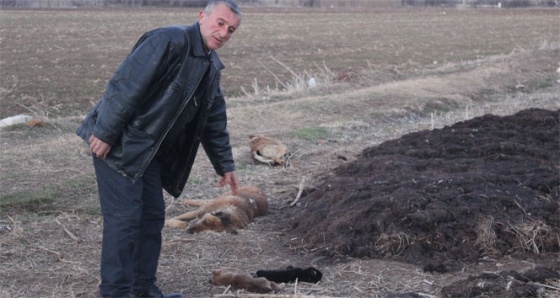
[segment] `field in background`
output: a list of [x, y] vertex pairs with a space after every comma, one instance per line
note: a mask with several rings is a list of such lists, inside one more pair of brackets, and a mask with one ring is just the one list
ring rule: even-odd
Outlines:
[[[219, 51], [226, 66], [223, 77], [223, 89], [228, 97], [244, 96], [248, 93], [263, 98], [273, 98], [276, 91], [292, 87], [307, 81], [313, 75], [321, 85], [329, 84], [334, 80], [368, 84], [357, 80], [357, 73], [367, 71], [383, 71], [398, 75], [402, 72], [450, 63], [473, 60], [523, 49], [533, 49], [558, 41], [560, 22], [557, 9], [505, 10], [402, 9], [386, 11], [326, 13], [322, 11], [260, 11], [254, 8], [247, 8], [242, 26], [227, 46]], [[0, 119], [20, 113], [31, 113], [42, 116], [55, 117], [83, 114], [102, 93], [107, 81], [142, 33], [155, 27], [176, 24], [191, 24], [197, 17], [197, 9], [176, 8], [171, 10], [145, 10], [55, 11], [28, 11], [0, 10], [0, 106]]]

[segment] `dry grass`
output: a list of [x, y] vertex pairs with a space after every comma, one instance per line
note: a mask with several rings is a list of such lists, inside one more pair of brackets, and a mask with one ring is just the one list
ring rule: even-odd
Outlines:
[[516, 234], [516, 238], [519, 240], [519, 244], [523, 251], [531, 251], [538, 254], [543, 253], [542, 249], [543, 245], [547, 240], [546, 239], [550, 232], [552, 228], [549, 226], [539, 221], [528, 221], [520, 223], [514, 224], [509, 223], [509, 230]]
[[[319, 284], [292, 284], [275, 297], [383, 297], [388, 293], [416, 292], [425, 297], [437, 297], [442, 286], [481, 272], [532, 268], [535, 263], [506, 260], [496, 260], [465, 267], [463, 271], [446, 274], [426, 273], [416, 266], [385, 260], [362, 260], [343, 257], [326, 259], [312, 251], [296, 249], [302, 241], [274, 225], [279, 222], [289, 222], [292, 209], [304, 207], [306, 192], [335, 167], [353, 159], [365, 148], [413, 131], [438, 128], [488, 113], [507, 115], [531, 107], [560, 109], [559, 88], [555, 82], [559, 51], [556, 32], [550, 26], [555, 15], [545, 10], [492, 12], [474, 11], [464, 13], [429, 10], [415, 14], [408, 10], [367, 14], [368, 18], [356, 18], [355, 14], [260, 13], [249, 11], [243, 29], [222, 56], [228, 67], [226, 84], [232, 88], [251, 85], [256, 77], [261, 96], [241, 96], [228, 99], [232, 143], [241, 183], [258, 185], [269, 195], [271, 212], [236, 235], [213, 233], [186, 235], [181, 231], [166, 229], [158, 279], [163, 289], [169, 291], [181, 290], [189, 297], [254, 297], [241, 292], [208, 284], [211, 269], [227, 267], [253, 272], [258, 269], [272, 269], [287, 265], [318, 267], [325, 275]], [[1, 105], [0, 117], [21, 111], [48, 117], [49, 125], [42, 127], [17, 126], [0, 131], [0, 297], [96, 297], [102, 220], [98, 209], [94, 175], [87, 149], [73, 133], [90, 103], [100, 94], [106, 79], [134, 42], [129, 38], [155, 26], [188, 19], [188, 14], [166, 11], [106, 12], [0, 11], [2, 44]], [[174, 201], [167, 195], [168, 217], [185, 212], [180, 200], [216, 197], [224, 190], [215, 186], [217, 180], [206, 157], [201, 152], [183, 195]], [[253, 132], [280, 138], [294, 153], [287, 168], [272, 168], [253, 161], [248, 150], [248, 136]], [[351, 68], [353, 80], [321, 85], [311, 89], [290, 88], [289, 92], [277, 92], [273, 73], [282, 82], [290, 82], [292, 75], [307, 77], [328, 70], [335, 74]], [[534, 251], [547, 227], [512, 225], [525, 249]], [[389, 255], [398, 254], [411, 240], [404, 234], [371, 240]], [[480, 245], [491, 246], [490, 220], [480, 222]], [[551, 281], [541, 285], [545, 293], [558, 294], [558, 282]], [[359, 45], [359, 28], [373, 28]], [[285, 64], [294, 74], [283, 74], [286, 69], [272, 58]], [[280, 20], [290, 20], [285, 27], [275, 25]], [[302, 28], [308, 28], [313, 37], [304, 36]], [[541, 38], [552, 41], [541, 49]], [[263, 93], [268, 84], [271, 93]], [[262, 62], [247, 65], [249, 60]]]
[[476, 229], [477, 233], [477, 237], [476, 244], [484, 253], [486, 255], [492, 256], [495, 252], [496, 247], [495, 247], [497, 239], [496, 234], [494, 230], [494, 218], [491, 216], [487, 216], [489, 217], [481, 218], [479, 221]]

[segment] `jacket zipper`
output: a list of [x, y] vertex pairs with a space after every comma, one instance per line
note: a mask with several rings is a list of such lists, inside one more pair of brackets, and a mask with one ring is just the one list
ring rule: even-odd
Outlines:
[[[199, 138], [200, 140], [200, 136], [203, 134], [205, 121], [207, 120], [208, 109], [209, 109], [210, 105], [208, 105], [208, 108], [201, 110], [203, 111], [199, 111], [199, 113], [202, 112], [201, 116], [199, 120], [199, 125], [197, 125], [198, 131], [196, 131], [195, 137]], [[214, 78], [214, 82], [212, 84], [212, 89], [209, 91], [212, 92], [212, 90], [216, 90], [217, 85], [220, 79], [220, 75], [219, 74]], [[178, 181], [182, 181], [184, 176], [182, 173], [181, 177], [179, 177]], [[178, 189], [175, 191], [179, 191]]]
[[[182, 112], [187, 105], [191, 98], [195, 98], [194, 94], [198, 88], [201, 82], [204, 77], [204, 75], [202, 75], [199, 79], [192, 92], [191, 97], [188, 98], [183, 104], [178, 112], [173, 119], [173, 120], [166, 130], [162, 137], [161, 137], [155, 147], [155, 150], [153, 150], [146, 164], [139, 173], [142, 173], [142, 176], [147, 167], [151, 162], [158, 151], [165, 138], [177, 120], [178, 118], [182, 113]], [[208, 69], [209, 65], [209, 63], [208, 63], [205, 68], [203, 74], [205, 74]], [[134, 180], [135, 182], [139, 178], [137, 174]], [[196, 104], [196, 98], [195, 100], [195, 106]]]

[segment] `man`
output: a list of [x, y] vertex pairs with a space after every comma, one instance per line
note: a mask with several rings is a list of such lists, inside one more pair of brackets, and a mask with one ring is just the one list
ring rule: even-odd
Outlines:
[[165, 27], [153, 30], [143, 35], [109, 81], [103, 96], [87, 116], [76, 133], [90, 145], [97, 179], [101, 209], [104, 220], [101, 259], [101, 282], [99, 289], [102, 297], [182, 297], [180, 293], [164, 295], [156, 285], [156, 275], [162, 240], [161, 233], [165, 218], [165, 207], [162, 188], [175, 197], [180, 195], [186, 183], [200, 143], [202, 145], [216, 172], [220, 175], [219, 186], [229, 185], [235, 195], [238, 186], [228, 133], [225, 101], [220, 89], [220, 71], [224, 68], [215, 51], [227, 42], [240, 24], [242, 15], [238, 6], [231, 0], [211, 0], [199, 16], [198, 21], [190, 26]]

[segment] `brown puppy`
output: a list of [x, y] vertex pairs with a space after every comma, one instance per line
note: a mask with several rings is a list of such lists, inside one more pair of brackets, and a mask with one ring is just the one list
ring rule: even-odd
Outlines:
[[197, 209], [180, 215], [170, 219], [166, 220], [165, 225], [167, 227], [186, 229], [186, 233], [197, 233], [209, 230], [219, 232], [234, 232], [238, 229], [245, 228], [256, 217], [268, 214], [268, 201], [266, 196], [259, 188], [252, 186], [245, 186], [239, 188], [237, 195], [231, 195], [231, 193], [225, 193], [216, 198], [208, 200], [185, 200], [186, 205], [200, 207]]
[[285, 166], [290, 153], [286, 145], [285, 145], [278, 140], [260, 135], [250, 135], [250, 148], [253, 158], [258, 161], [272, 166], [278, 165]]
[[275, 292], [279, 291], [283, 289], [285, 285], [284, 283], [279, 284], [270, 281], [263, 277], [259, 277], [257, 278], [253, 277], [247, 273], [226, 269], [221, 269], [217, 270], [212, 270], [212, 278], [209, 282], [214, 285], [225, 286], [230, 286], [236, 289], [244, 289], [250, 292], [259, 293], [266, 293]]

